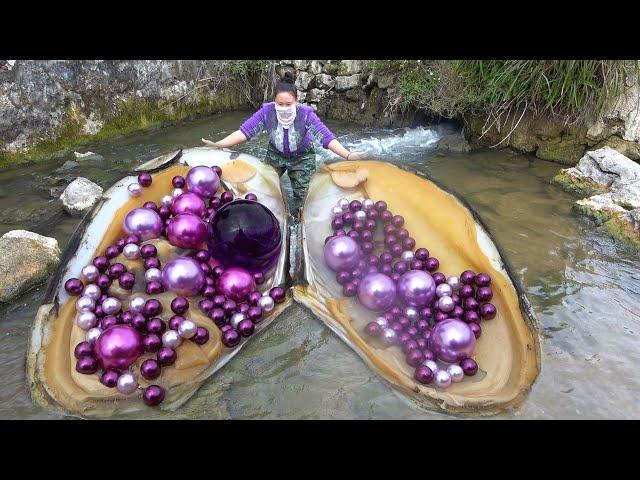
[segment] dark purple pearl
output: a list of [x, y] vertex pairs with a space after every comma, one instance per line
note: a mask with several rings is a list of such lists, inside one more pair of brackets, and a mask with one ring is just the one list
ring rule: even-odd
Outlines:
[[214, 279], [210, 277], [206, 277], [205, 280], [205, 284], [208, 286], [215, 286], [215, 281]]
[[416, 341], [417, 344], [419, 349], [422, 351], [424, 351], [428, 346], [428, 342], [426, 339], [422, 338], [417, 338]]
[[400, 316], [397, 321], [402, 327], [404, 329], [408, 328], [411, 323], [411, 321], [407, 318], [403, 316]]
[[215, 267], [214, 266], [212, 273], [215, 278], [217, 278], [221, 276], [224, 272], [225, 270], [223, 266], [219, 265]]
[[202, 291], [202, 295], [208, 299], [211, 299], [216, 296], [216, 292], [215, 287], [205, 285], [205, 286]]
[[478, 369], [478, 366], [475, 360], [468, 358], [469, 359], [465, 359], [460, 362], [460, 366], [462, 369], [465, 375], [470, 376], [472, 376], [476, 374]]
[[168, 366], [172, 365], [175, 361], [177, 357], [175, 350], [169, 347], [161, 347], [158, 351], [156, 357], [161, 366]]
[[75, 296], [79, 295], [83, 292], [84, 286], [83, 282], [77, 278], [71, 278], [65, 282], [65, 289], [69, 295]]
[[279, 287], [273, 287], [269, 292], [269, 294], [276, 304], [277, 303], [281, 303], [285, 300], [286, 294], [285, 290], [283, 288]]
[[456, 305], [451, 313], [451, 317], [457, 318], [459, 319], [463, 317], [464, 312], [463, 308], [458, 305]]
[[241, 303], [237, 308], [237, 312], [244, 314], [246, 316], [248, 312], [249, 308], [249, 305], [245, 303]]
[[179, 315], [175, 315], [170, 318], [168, 325], [169, 325], [169, 329], [177, 331], [179, 326], [181, 322], [185, 320], [185, 318]]
[[459, 290], [458, 294], [462, 299], [466, 299], [474, 295], [474, 290], [472, 286], [470, 285], [463, 285]]
[[354, 200], [349, 203], [349, 209], [351, 212], [355, 212], [361, 210], [362, 206], [362, 203], [358, 200]]
[[390, 247], [396, 243], [397, 242], [397, 238], [393, 235], [389, 234], [391, 235], [386, 235], [384, 239], [384, 244]]
[[431, 383], [434, 377], [432, 370], [428, 367], [424, 365], [419, 365], [416, 369], [414, 373], [414, 379], [421, 384], [427, 384]]
[[249, 294], [248, 299], [249, 304], [254, 305], [256, 305], [262, 296], [260, 292], [258, 291], [254, 291]]
[[438, 323], [447, 319], [449, 316], [447, 313], [439, 311], [438, 310], [435, 314], [435, 318], [436, 323]]
[[157, 254], [157, 249], [154, 245], [150, 244], [144, 244], [140, 249], [141, 256], [146, 259], [147, 258], [155, 257]]
[[115, 245], [118, 249], [121, 253], [122, 252], [124, 247], [126, 244], [126, 240], [123, 238], [122, 238], [118, 240]]
[[152, 380], [158, 378], [161, 373], [161, 368], [160, 364], [157, 360], [153, 359], [147, 359], [141, 364], [140, 368], [140, 372], [143, 377], [148, 380]]
[[134, 234], [131, 234], [126, 237], [124, 241], [125, 245], [128, 244], [134, 244], [139, 245], [140, 241], [140, 237]]
[[203, 272], [207, 275], [211, 272], [212, 268], [208, 263], [200, 263], [200, 267]]
[[227, 300], [225, 296], [221, 294], [220, 294], [213, 296], [212, 300], [215, 307], [222, 307], [226, 301]]
[[397, 283], [399, 280], [401, 276], [401, 274], [396, 272], [392, 274], [391, 277], [392, 281]]
[[145, 187], [149, 187], [152, 183], [152, 177], [149, 173], [145, 172], [144, 172], [138, 175], [138, 182], [141, 186]]
[[165, 396], [165, 392], [163, 388], [157, 385], [152, 385], [145, 388], [143, 395], [143, 399], [144, 403], [148, 406], [156, 406], [160, 404], [164, 400]]
[[129, 272], [125, 272], [120, 276], [119, 280], [119, 284], [123, 289], [127, 290], [131, 290], [135, 284], [135, 276], [133, 273]]
[[399, 257], [400, 257], [403, 251], [403, 249], [401, 245], [399, 244], [393, 244], [390, 251], [394, 258]]
[[223, 309], [219, 308], [213, 308], [208, 314], [208, 316], [218, 327], [223, 326], [226, 320], [226, 315]]
[[357, 268], [353, 270], [352, 269], [351, 276], [353, 279], [357, 278], [361, 278], [363, 275], [363, 271], [358, 268]]
[[427, 320], [423, 319], [419, 319], [415, 324], [415, 326], [419, 332], [423, 332], [429, 329], [429, 323]]
[[408, 250], [412, 250], [415, 246], [416, 242], [414, 241], [416, 240], [411, 237], [409, 237], [402, 240], [402, 245], [403, 249]]
[[[403, 353], [407, 354], [408, 353], [412, 350], [414, 349], [418, 349], [418, 345], [416, 341], [412, 339], [410, 339], [402, 343], [402, 349]], [[406, 334], [410, 337], [408, 333]]]
[[241, 321], [240, 321], [237, 328], [238, 332], [244, 337], [248, 337], [253, 334], [255, 330], [255, 326], [253, 322], [249, 319], [245, 319]]
[[164, 220], [168, 219], [171, 215], [171, 211], [170, 207], [166, 205], [159, 206], [158, 213], [162, 220]]
[[97, 316], [95, 317], [101, 318], [105, 315], [101, 306], [102, 305], [97, 305], [94, 311], [94, 314]]
[[111, 259], [116, 257], [120, 254], [120, 250], [117, 246], [113, 245], [106, 248], [105, 252], [105, 256], [109, 259]]
[[430, 340], [432, 333], [432, 331], [431, 330], [427, 330], [422, 333], [424, 339], [428, 341]]
[[145, 208], [153, 210], [157, 212], [158, 208], [158, 207], [155, 202], [150, 201], [143, 203], [143, 208]]
[[474, 281], [476, 286], [481, 287], [488, 287], [491, 283], [491, 278], [488, 274], [484, 273], [480, 273], [475, 276]]
[[382, 212], [386, 210], [387, 208], [387, 203], [381, 199], [374, 204], [375, 211]]
[[159, 336], [154, 333], [149, 333], [151, 334], [145, 336], [142, 340], [142, 344], [145, 352], [156, 353], [162, 346], [162, 340]]
[[156, 295], [161, 293], [164, 292], [164, 288], [161, 282], [153, 280], [146, 284], [146, 288], [145, 289], [147, 294], [150, 295]]
[[366, 229], [365, 223], [364, 222], [360, 220], [356, 220], [353, 225], [353, 229], [361, 233]]
[[[437, 356], [433, 350], [429, 349], [424, 349], [423, 351], [423, 355], [426, 362], [426, 360], [436, 361]], [[427, 342], [429, 341], [425, 339]]]
[[420, 335], [418, 330], [416, 326], [411, 326], [407, 328], [406, 331], [412, 338], [418, 337]]
[[207, 329], [203, 327], [198, 327], [196, 331], [196, 333], [192, 338], [192, 339], [196, 344], [200, 345], [204, 345], [209, 339], [209, 333]]
[[386, 251], [380, 255], [380, 262], [385, 263], [391, 263], [391, 262], [393, 259], [393, 257], [390, 252]]
[[211, 167], [214, 172], [220, 177], [222, 176], [222, 170], [220, 166], [216, 165], [215, 165]]
[[220, 327], [221, 334], [222, 333], [223, 335], [226, 331], [234, 329], [233, 328], [231, 325], [227, 324]]
[[96, 303], [100, 305], [101, 307], [101, 305], [108, 296], [106, 293], [102, 293], [99, 298], [97, 302]]
[[149, 257], [151, 258], [146, 258], [144, 261], [144, 268], [147, 270], [152, 268], [156, 268], [160, 269], [161, 265], [160, 260], [156, 257]]
[[331, 226], [333, 230], [337, 230], [343, 228], [344, 224], [344, 222], [342, 218], [340, 217], [336, 217], [332, 219]]
[[396, 317], [389, 311], [383, 314], [384, 318], [386, 319], [388, 323], [394, 322]]
[[463, 304], [463, 308], [466, 310], [475, 310], [477, 311], [479, 307], [479, 304], [475, 298], [471, 297], [467, 297], [466, 299], [465, 297]]
[[394, 271], [401, 274], [406, 272], [408, 269], [407, 263], [404, 261], [399, 261], [394, 264]]
[[211, 257], [211, 256], [208, 250], [201, 249], [196, 252], [195, 256], [194, 256], [197, 261], [202, 263], [204, 262], [208, 262]]
[[390, 211], [386, 210], [380, 214], [380, 218], [384, 224], [387, 224], [392, 221], [393, 215]]
[[380, 213], [376, 210], [372, 209], [372, 210], [367, 211], [367, 219], [370, 219], [375, 221], [380, 218]]
[[367, 268], [366, 273], [377, 273], [378, 269], [376, 266], [372, 265]]
[[380, 262], [379, 257], [375, 255], [372, 255], [368, 257], [367, 262], [370, 265], [375, 265], [377, 266]]
[[424, 261], [428, 259], [429, 257], [429, 251], [425, 248], [419, 248], [415, 251], [414, 256], [417, 260]]
[[209, 299], [203, 299], [205, 300], [201, 300], [198, 304], [199, 308], [206, 313], [210, 311], [214, 308], [214, 306], [213, 302]]
[[476, 338], [480, 338], [482, 331], [480, 325], [477, 323], [470, 323], [468, 324], [471, 330], [474, 334]]
[[433, 314], [433, 310], [432, 309], [428, 307], [425, 307], [421, 309], [419, 313], [420, 317], [424, 319], [428, 319], [432, 318]]
[[[157, 317], [149, 319], [146, 323], [146, 330], [150, 333], [161, 335], [166, 329], [166, 325], [164, 321]], [[145, 316], [139, 315], [143, 318]]]
[[439, 267], [439, 260], [434, 257], [428, 257], [424, 264], [427, 270], [431, 272], [435, 272]]
[[235, 329], [229, 329], [223, 333], [222, 337], [222, 341], [224, 345], [230, 348], [236, 346], [240, 342], [241, 338], [240, 334]]
[[390, 276], [393, 272], [393, 268], [391, 264], [386, 263], [382, 265], [381, 265], [378, 270], [388, 276]]
[[392, 322], [390, 326], [390, 328], [398, 333], [402, 332], [403, 328], [401, 324], [397, 322]]
[[486, 304], [481, 305], [479, 309], [480, 317], [486, 320], [488, 320], [493, 319], [496, 315], [497, 311], [495, 306], [493, 304], [489, 303], [484, 303]]
[[410, 269], [413, 270], [422, 270], [423, 266], [423, 262], [415, 259], [411, 261], [410, 265]]
[[178, 188], [183, 189], [186, 184], [185, 178], [181, 176], [177, 175], [179, 176], [174, 176], [172, 179], [172, 184], [174, 188]]
[[112, 280], [118, 278], [124, 273], [126, 272], [126, 267], [121, 263], [113, 263], [115, 264], [111, 264], [108, 270], [108, 275]]
[[82, 357], [82, 356], [93, 355], [93, 345], [88, 342], [84, 341], [77, 344], [74, 350], [74, 354], [76, 359], [78, 359]]
[[133, 312], [129, 311], [125, 311], [127, 312], [123, 312], [121, 316], [122, 323], [126, 324], [130, 324], [132, 320], [133, 316]]
[[336, 274], [336, 281], [341, 285], [343, 285], [350, 281], [352, 276], [350, 272], [346, 271], [341, 271]]
[[409, 341], [412, 340], [410, 335], [406, 332], [402, 331], [398, 334], [397, 339], [398, 337], [398, 342], [400, 345], [404, 345], [404, 343]]
[[353, 239], [357, 241], [359, 240], [360, 235], [358, 231], [354, 230], [350, 230], [347, 235], [348, 236]]
[[237, 305], [235, 301], [229, 299], [224, 302], [224, 303], [222, 307], [226, 314], [229, 315], [233, 314], [236, 311]]
[[399, 228], [403, 226], [404, 224], [404, 217], [403, 217], [400, 215], [394, 215], [392, 219], [392, 224], [397, 228]]
[[247, 193], [244, 198], [247, 200], [253, 201], [257, 201], [257, 197], [256, 195], [252, 193]]
[[105, 256], [97, 256], [99, 257], [95, 257], [93, 261], [93, 265], [101, 272], [103, 272], [107, 269], [109, 265], [109, 261], [107, 257]]
[[470, 310], [465, 312], [463, 318], [466, 323], [476, 323], [480, 321], [480, 317], [477, 312], [473, 310]]
[[100, 327], [103, 331], [104, 330], [118, 323], [118, 321], [116, 317], [112, 315], [108, 315], [103, 318], [100, 323]]
[[493, 295], [493, 293], [491, 287], [479, 287], [476, 293], [476, 299], [480, 302], [488, 302], [492, 299]]
[[224, 191], [220, 196], [221, 202], [224, 204], [231, 202], [234, 198], [234, 196], [233, 192], [229, 191]]
[[189, 308], [189, 302], [185, 297], [179, 296], [173, 299], [170, 306], [172, 311], [177, 314], [182, 314], [186, 312]]
[[390, 310], [390, 313], [396, 318], [400, 317], [402, 315], [403, 311], [398, 305], [394, 305]]
[[372, 232], [375, 231], [377, 225], [375, 220], [369, 219], [368, 218], [365, 222], [365, 225], [366, 229]]
[[265, 278], [264, 274], [261, 272], [255, 272], [253, 275], [254, 280], [257, 285], [260, 285], [264, 283], [266, 279]]
[[[131, 322], [131, 326], [141, 331], [145, 330], [146, 329], [147, 321], [144, 315], [140, 313], [137, 313], [132, 317]], [[103, 321], [104, 323], [104, 318]]]
[[146, 301], [144, 308], [144, 314], [148, 317], [158, 316], [163, 310], [162, 304], [156, 299], [150, 299]]
[[[336, 234], [333, 236], [346, 236], [347, 234], [345, 230], [343, 229], [339, 229], [334, 232]], [[330, 236], [329, 238], [331, 238]]]
[[263, 314], [262, 308], [258, 306], [253, 306], [248, 309], [247, 313], [248, 318], [252, 320], [254, 323], [258, 323], [261, 321]]
[[97, 359], [93, 356], [83, 356], [77, 360], [76, 367], [76, 371], [83, 374], [91, 374], [95, 373], [98, 369], [98, 364]]
[[409, 233], [407, 229], [403, 228], [400, 228], [396, 230], [396, 236], [400, 239], [402, 240], [407, 238], [409, 237]]
[[342, 215], [342, 219], [344, 223], [344, 225], [352, 225], [355, 219], [355, 217], [353, 213], [351, 212], [346, 212]]
[[378, 323], [374, 322], [370, 322], [366, 325], [365, 329], [365, 333], [370, 336], [375, 338], [380, 336], [382, 333], [382, 328]]
[[100, 382], [104, 385], [109, 388], [113, 388], [117, 385], [117, 381], [119, 376], [118, 372], [114, 370], [107, 370], [101, 375]]
[[343, 295], [347, 297], [351, 297], [355, 296], [357, 292], [357, 288], [354, 282], [347, 282], [347, 283], [343, 285]]
[[396, 229], [392, 224], [388, 224], [383, 227], [383, 234], [386, 236], [395, 234], [397, 230]]
[[470, 284], [474, 283], [476, 273], [470, 270], [465, 270], [460, 276], [460, 280], [463, 284], [468, 285], [472, 285]]
[[413, 367], [418, 367], [424, 360], [424, 355], [420, 349], [416, 348], [409, 351], [406, 355], [405, 359], [407, 364]]

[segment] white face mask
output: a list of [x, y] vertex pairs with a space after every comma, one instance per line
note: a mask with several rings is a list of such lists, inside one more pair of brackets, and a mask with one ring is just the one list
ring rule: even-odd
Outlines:
[[276, 115], [279, 123], [285, 128], [287, 128], [293, 124], [297, 114], [296, 103], [288, 106], [281, 106], [275, 105]]

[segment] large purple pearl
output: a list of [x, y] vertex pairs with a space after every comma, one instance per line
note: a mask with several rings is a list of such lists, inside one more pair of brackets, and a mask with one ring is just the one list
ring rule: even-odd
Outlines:
[[237, 267], [230, 267], [224, 271], [217, 281], [217, 289], [228, 298], [238, 302], [245, 300], [256, 288], [256, 284], [252, 274], [243, 268]]
[[146, 208], [137, 208], [130, 211], [125, 217], [123, 224], [124, 231], [129, 235], [136, 235], [143, 241], [160, 237], [163, 224], [162, 220], [159, 214], [153, 210]]
[[206, 205], [200, 196], [194, 193], [188, 192], [177, 197], [171, 205], [171, 209], [174, 216], [181, 214], [192, 214], [202, 218], [206, 215]]
[[387, 309], [394, 303], [396, 295], [396, 286], [390, 277], [381, 273], [370, 273], [361, 279], [358, 289], [358, 298], [361, 304], [367, 308], [374, 311], [383, 311]]
[[181, 296], [192, 296], [198, 294], [205, 283], [205, 275], [200, 266], [199, 262], [192, 258], [186, 257], [177, 257], [167, 263], [162, 272], [162, 283], [165, 288], [172, 291]]
[[124, 370], [134, 363], [143, 354], [143, 337], [139, 331], [128, 325], [114, 325], [103, 331], [95, 342], [94, 350], [98, 361], [103, 370], [113, 369], [118, 370]]
[[473, 352], [476, 342], [476, 338], [472, 330], [465, 322], [455, 319], [447, 319], [435, 325], [432, 331], [431, 339], [431, 343], [438, 357], [447, 362], [457, 362], [470, 357]]
[[423, 307], [431, 304], [436, 294], [436, 286], [432, 276], [428, 273], [421, 270], [412, 270], [403, 274], [398, 281], [398, 293], [401, 298], [406, 304], [418, 307]]
[[225, 267], [236, 266], [245, 268], [251, 272], [259, 271], [266, 272], [275, 266], [278, 260], [282, 244], [281, 228], [277, 218], [269, 209], [260, 203], [242, 199], [239, 199], [226, 204], [219, 209], [210, 220], [208, 230], [208, 240], [209, 250], [214, 258]]
[[186, 177], [186, 185], [189, 191], [204, 197], [209, 198], [214, 197], [220, 186], [220, 179], [216, 172], [210, 168], [205, 166], [198, 166], [192, 168], [188, 173]]
[[358, 264], [361, 255], [360, 250], [356, 241], [350, 237], [346, 236], [334, 236], [324, 245], [324, 258], [327, 265], [334, 271], [349, 270], [353, 269]]
[[167, 237], [172, 244], [181, 248], [188, 249], [192, 249], [197, 247], [207, 239], [207, 227], [204, 221], [196, 215], [188, 214], [179, 214], [171, 219], [166, 231]]

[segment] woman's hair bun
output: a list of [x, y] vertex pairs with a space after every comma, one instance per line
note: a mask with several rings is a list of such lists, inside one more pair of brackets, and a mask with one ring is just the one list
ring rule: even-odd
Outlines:
[[283, 76], [280, 81], [283, 83], [289, 83], [293, 84], [295, 80], [293, 74], [290, 72], [285, 72]]

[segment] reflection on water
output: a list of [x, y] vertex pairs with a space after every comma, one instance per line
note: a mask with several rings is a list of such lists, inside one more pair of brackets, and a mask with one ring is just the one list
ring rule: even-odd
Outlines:
[[[367, 153], [370, 158], [385, 159], [423, 170], [467, 199], [480, 214], [519, 275], [542, 328], [542, 371], [523, 406], [498, 418], [639, 418], [640, 376], [636, 373], [640, 358], [640, 269], [638, 259], [599, 232], [591, 222], [570, 212], [572, 198], [548, 182], [560, 166], [509, 152], [477, 152], [461, 156], [440, 156], [432, 149], [443, 129], [369, 130], [328, 122], [348, 147]], [[404, 402], [360, 360], [358, 356], [305, 309], [295, 304], [259, 337], [255, 338], [222, 370], [209, 380], [185, 406], [171, 414], [151, 412], [144, 417], [202, 418], [389, 419], [442, 419], [450, 416], [418, 410]], [[106, 188], [129, 171], [131, 167], [180, 145], [196, 146], [202, 137], [218, 139], [235, 129], [248, 113], [241, 111], [113, 140], [89, 148], [105, 157], [103, 161], [88, 160], [72, 170], [55, 172], [70, 156], [52, 162], [0, 172], [0, 234], [19, 227], [56, 237], [63, 249], [79, 220], [66, 216], [49, 190], [80, 174]], [[0, 418], [59, 418], [32, 405], [24, 379], [25, 353], [30, 326], [45, 289], [41, 287], [8, 306], [0, 307]], [[262, 157], [266, 147], [264, 138], [242, 146], [241, 150]], [[319, 160], [332, 158], [324, 153]]]

